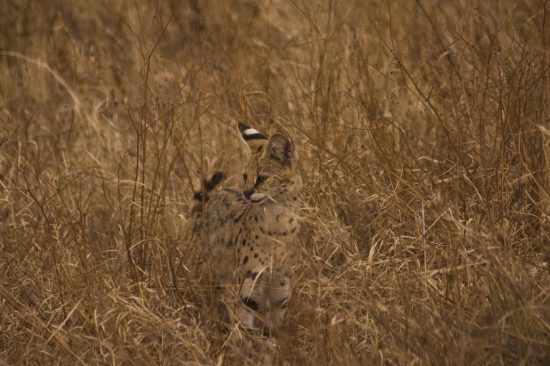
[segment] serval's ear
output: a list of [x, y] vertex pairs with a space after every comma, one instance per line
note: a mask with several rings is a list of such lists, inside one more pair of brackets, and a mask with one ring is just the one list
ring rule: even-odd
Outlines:
[[268, 158], [277, 162], [284, 166], [291, 166], [293, 162], [294, 158], [294, 147], [292, 142], [289, 138], [284, 135], [279, 133], [275, 133], [270, 137], [268, 141], [265, 149], [265, 153]]
[[253, 153], [259, 152], [263, 147], [267, 141], [266, 137], [258, 131], [239, 121], [238, 127], [240, 135], [249, 147]]

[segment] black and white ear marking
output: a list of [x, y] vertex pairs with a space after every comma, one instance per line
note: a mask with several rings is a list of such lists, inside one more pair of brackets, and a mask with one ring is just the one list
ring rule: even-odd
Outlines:
[[266, 150], [266, 154], [270, 159], [278, 161], [281, 165], [286, 166], [291, 166], [293, 159], [293, 146], [292, 142], [289, 138], [284, 135], [279, 133], [274, 133], [269, 139], [267, 143]]
[[245, 124], [239, 121], [238, 126], [238, 127], [242, 137], [246, 141], [262, 139], [264, 140], [268, 139], [265, 136], [255, 129], [250, 127]]
[[242, 138], [248, 145], [253, 151], [259, 151], [264, 145], [267, 140], [265, 136], [255, 129], [239, 121], [238, 127], [240, 134]]
[[226, 179], [226, 174], [220, 171], [216, 171], [216, 172], [210, 175], [203, 180], [202, 191], [196, 192], [194, 194], [194, 199], [198, 201], [204, 201], [204, 202], [208, 201], [208, 195], [210, 191], [214, 190], [219, 183]]
[[223, 181], [226, 177], [225, 173], [224, 173], [220, 171], [216, 171], [216, 172], [207, 177], [204, 181], [204, 187], [206, 191], [210, 191], [214, 189], [217, 185]]

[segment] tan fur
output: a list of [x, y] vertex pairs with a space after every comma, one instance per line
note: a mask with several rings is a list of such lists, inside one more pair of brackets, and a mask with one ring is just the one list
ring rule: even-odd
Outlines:
[[223, 298], [230, 312], [242, 326], [248, 329], [256, 329], [271, 333], [281, 326], [285, 315], [287, 302], [293, 287], [293, 261], [300, 224], [297, 210], [299, 206], [299, 197], [302, 187], [302, 179], [296, 170], [294, 158], [294, 148], [291, 141], [283, 134], [274, 134], [271, 138], [253, 142], [249, 161], [244, 174], [245, 179], [242, 187], [222, 189], [211, 194], [199, 219], [199, 235], [201, 244], [210, 252], [216, 284], [223, 289]]

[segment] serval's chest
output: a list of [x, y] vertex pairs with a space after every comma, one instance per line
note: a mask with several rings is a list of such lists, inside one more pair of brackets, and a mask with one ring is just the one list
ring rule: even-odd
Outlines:
[[264, 201], [250, 204], [246, 213], [243, 218], [240, 234], [236, 239], [237, 250], [236, 257], [239, 266], [246, 271], [259, 272], [267, 268], [271, 271], [287, 272], [292, 264], [293, 255], [297, 239], [297, 234], [299, 230], [299, 222], [293, 209], [266, 199]]
[[235, 274], [258, 273], [263, 271], [287, 273], [292, 264], [293, 254], [299, 230], [299, 221], [294, 209], [274, 202], [267, 197], [257, 201], [245, 199], [241, 193], [237, 191], [226, 189], [212, 196], [206, 207], [203, 217], [201, 234], [203, 243], [211, 253], [214, 272], [217, 283], [226, 284], [231, 282]]

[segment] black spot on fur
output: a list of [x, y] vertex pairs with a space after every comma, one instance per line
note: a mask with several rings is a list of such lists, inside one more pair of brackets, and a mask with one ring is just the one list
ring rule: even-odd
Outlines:
[[247, 297], [243, 299], [242, 300], [243, 304], [252, 310], [257, 311], [259, 307], [257, 302], [254, 300], [248, 297]]
[[247, 264], [249, 258], [247, 257], [249, 256], [245, 256], [243, 259], [243, 265], [246, 264]]

